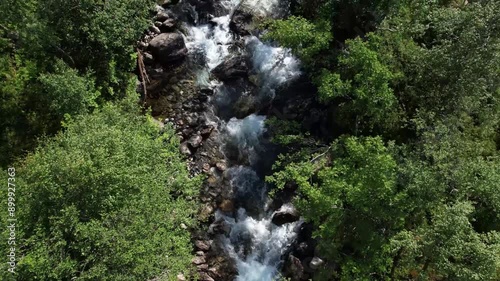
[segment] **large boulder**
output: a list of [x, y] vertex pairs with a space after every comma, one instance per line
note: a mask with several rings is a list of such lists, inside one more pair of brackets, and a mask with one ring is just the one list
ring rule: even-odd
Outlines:
[[281, 207], [281, 208], [274, 212], [272, 219], [273, 223], [279, 226], [284, 224], [293, 222], [297, 221], [301, 218], [300, 217], [296, 209], [290, 204], [286, 204]]
[[213, 69], [212, 72], [219, 80], [224, 81], [236, 79], [240, 77], [244, 77], [248, 75], [248, 66], [245, 56], [235, 56], [223, 62]]
[[244, 36], [252, 34], [251, 33], [252, 28], [251, 23], [252, 23], [253, 15], [249, 12], [242, 9], [237, 9], [232, 16], [231, 21], [229, 26], [232, 31], [237, 34], [241, 36]]
[[151, 40], [149, 44], [149, 48], [156, 60], [164, 64], [168, 64], [184, 60], [188, 52], [183, 37], [178, 33], [162, 33]]

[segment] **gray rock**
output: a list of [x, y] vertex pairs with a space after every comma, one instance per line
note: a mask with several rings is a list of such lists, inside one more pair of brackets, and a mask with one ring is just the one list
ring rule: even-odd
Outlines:
[[197, 256], [193, 258], [192, 261], [193, 264], [198, 265], [206, 263], [206, 261], [204, 257], [201, 256]]
[[194, 148], [198, 148], [201, 144], [203, 140], [202, 136], [198, 135], [193, 135], [188, 141], [189, 145]]
[[185, 142], [180, 145], [180, 152], [183, 154], [188, 156], [192, 154], [192, 153], [188, 146], [186, 142]]
[[287, 261], [286, 268], [285, 272], [287, 277], [291, 277], [291, 280], [296, 281], [300, 280], [303, 277], [304, 273], [304, 269], [300, 260], [296, 257], [290, 254]]
[[151, 40], [149, 44], [149, 48], [152, 52], [155, 58], [162, 63], [167, 64], [174, 62], [180, 61], [184, 60], [186, 56], [188, 51], [185, 44], [183, 37], [177, 33], [162, 33]]
[[272, 219], [273, 223], [279, 226], [284, 224], [293, 222], [298, 221], [300, 217], [296, 209], [292, 205], [286, 204], [281, 207], [281, 208], [274, 212]]
[[234, 13], [231, 19], [230, 25], [229, 26], [232, 31], [237, 34], [241, 36], [251, 35], [250, 34], [251, 29], [251, 24], [253, 16], [250, 12], [244, 11], [240, 9], [239, 9], [234, 12]]
[[203, 251], [208, 251], [210, 248], [210, 243], [209, 241], [197, 240], [195, 242], [195, 246], [199, 249]]
[[201, 272], [200, 275], [200, 280], [203, 281], [216, 281], [206, 273], [205, 272]]
[[321, 258], [317, 257], [312, 257], [314, 258], [310, 261], [309, 266], [311, 269], [316, 270], [321, 267], [324, 263], [324, 262]]
[[160, 29], [161, 30], [164, 32], [169, 32], [174, 30], [176, 26], [176, 21], [173, 19], [171, 18], [166, 20], [161, 24]]
[[177, 277], [177, 281], [186, 281], [186, 279], [184, 275], [183, 274], [179, 274], [175, 277]]
[[226, 163], [222, 162], [217, 162], [216, 164], [216, 168], [223, 172], [227, 169], [227, 167]]
[[159, 11], [155, 17], [155, 20], [160, 22], [164, 22], [166, 20], [170, 18], [169, 12], [168, 14], [166, 11], [160, 10], [162, 11]]
[[143, 58], [144, 64], [149, 65], [153, 65], [154, 63], [154, 59], [152, 55], [153, 54], [147, 53], [149, 52], [144, 52], [143, 54]]
[[220, 64], [211, 71], [219, 80], [225, 81], [239, 78], [240, 77], [245, 77], [248, 73], [248, 66], [245, 57], [241, 56], [237, 56], [229, 59]]
[[156, 26], [152, 25], [154, 26], [150, 26], [150, 28], [149, 28], [152, 32], [156, 34], [160, 34], [161, 33], [160, 29]]

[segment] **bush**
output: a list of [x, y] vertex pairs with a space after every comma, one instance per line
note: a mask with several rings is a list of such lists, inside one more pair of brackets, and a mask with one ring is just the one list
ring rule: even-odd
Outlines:
[[[18, 280], [111, 280], [146, 280], [160, 275], [165, 280], [172, 280], [180, 272], [188, 273], [191, 249], [189, 232], [179, 227], [182, 223], [193, 228], [195, 224], [193, 202], [190, 198], [198, 193], [199, 179], [189, 177], [188, 172], [178, 151], [178, 141], [170, 127], [163, 132], [147, 117], [127, 112], [117, 106], [106, 105], [95, 113], [78, 117], [69, 122], [65, 131], [45, 143], [18, 165], [17, 174], [17, 184], [18, 222], [20, 226], [18, 234], [18, 255]], [[3, 262], [2, 274], [8, 274]]]

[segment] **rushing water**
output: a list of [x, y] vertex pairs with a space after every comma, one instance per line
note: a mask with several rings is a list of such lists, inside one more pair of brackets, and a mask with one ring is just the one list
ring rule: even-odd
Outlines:
[[[240, 207], [234, 215], [217, 211], [216, 220], [223, 219], [232, 228], [227, 236], [221, 237], [228, 255], [235, 260], [238, 273], [236, 281], [267, 281], [274, 280], [282, 263], [282, 258], [295, 237], [299, 221], [278, 226], [272, 223], [273, 210], [269, 210], [268, 205], [267, 188], [263, 178], [257, 171], [262, 159], [268, 156], [264, 138], [266, 116], [251, 114], [241, 119], [231, 116], [231, 110], [227, 110], [229, 117], [216, 120], [223, 135], [221, 147], [232, 166], [225, 172], [233, 189], [235, 205]], [[199, 86], [216, 87], [216, 96], [213, 101], [220, 108], [228, 108], [235, 99], [243, 94], [241, 89], [216, 81], [210, 81], [209, 71], [233, 55], [244, 53], [251, 58], [251, 73], [257, 77], [258, 95], [272, 99], [277, 88], [284, 85], [299, 75], [299, 63], [287, 49], [267, 45], [254, 36], [249, 36], [243, 40], [245, 47], [233, 48], [234, 37], [229, 28], [232, 13], [239, 5], [244, 4], [256, 15], [263, 16], [269, 15], [279, 9], [279, 0], [249, 0], [242, 3], [237, 0], [227, 0], [221, 2], [227, 14], [212, 19], [210, 24], [188, 27], [189, 31], [186, 40], [190, 55], [199, 66], [198, 81]]]

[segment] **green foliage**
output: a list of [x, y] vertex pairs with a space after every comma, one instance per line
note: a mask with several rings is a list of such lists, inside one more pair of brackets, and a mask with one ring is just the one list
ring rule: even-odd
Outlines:
[[40, 75], [38, 79], [49, 103], [50, 103], [50, 110], [59, 116], [63, 116], [66, 114], [75, 115], [85, 113], [90, 109], [97, 106], [96, 100], [100, 94], [95, 88], [93, 79], [88, 73], [84, 76], [80, 76], [76, 70], [69, 68], [63, 61], [59, 61], [56, 63], [54, 73]]
[[[384, 145], [380, 138], [362, 138], [348, 137], [333, 143], [329, 150], [310, 161], [291, 164], [284, 169], [274, 174], [269, 180], [281, 187], [288, 181], [293, 181], [298, 184], [302, 196], [296, 203], [305, 218], [320, 226], [314, 235], [321, 239], [320, 252], [341, 265], [343, 274], [342, 280], [352, 280], [367, 276], [371, 271], [383, 272], [388, 271], [390, 266], [383, 246], [386, 241], [385, 236], [394, 228], [403, 223], [402, 213], [397, 206], [400, 195], [396, 188], [396, 162], [392, 157], [389, 150]], [[346, 248], [350, 249], [349, 256], [342, 255]]]
[[4, 167], [34, 148], [38, 138], [44, 135], [54, 135], [61, 127], [61, 122], [65, 115], [73, 115], [89, 111], [108, 100], [115, 100], [124, 98], [135, 62], [134, 57], [134, 45], [150, 21], [149, 13], [155, 2], [152, 0], [80, 1], [40, 0], [14, 1], [7, 0], [0, 3], [0, 93], [2, 100], [0, 107], [0, 151], [3, 156], [0, 165]]
[[[193, 197], [198, 193], [200, 178], [190, 178], [183, 159], [178, 151], [179, 142], [171, 128], [161, 131], [148, 117], [137, 115], [137, 107], [134, 112], [126, 102], [124, 106], [107, 105], [91, 114], [74, 117], [68, 124], [65, 131], [48, 140], [18, 165], [17, 180], [18, 190], [16, 196], [20, 207], [17, 214], [20, 231], [17, 238], [22, 247], [18, 247], [18, 280], [146, 280], [165, 273], [162, 280], [174, 280], [179, 272], [190, 273], [190, 233], [180, 227], [181, 222], [192, 228], [196, 223]], [[7, 274], [4, 263], [2, 273]], [[4, 252], [5, 242], [1, 247]]]
[[299, 17], [292, 16], [284, 20], [277, 20], [270, 22], [268, 33], [263, 37], [266, 38], [276, 40], [281, 45], [290, 48], [303, 60], [308, 63], [312, 63], [315, 56], [319, 54], [323, 50], [327, 49], [332, 38], [329, 25], [325, 22], [311, 23], [306, 19]]
[[290, 145], [299, 143], [303, 143], [306, 141], [306, 137], [309, 135], [308, 133], [304, 134], [301, 133], [301, 126], [298, 122], [292, 121], [286, 121], [273, 117], [266, 120], [266, 124], [269, 130], [273, 136], [270, 140], [274, 143], [282, 145]]

